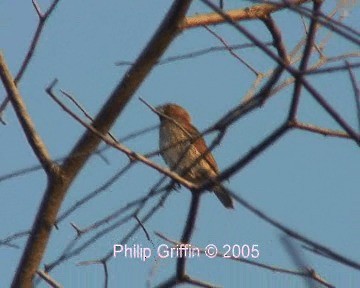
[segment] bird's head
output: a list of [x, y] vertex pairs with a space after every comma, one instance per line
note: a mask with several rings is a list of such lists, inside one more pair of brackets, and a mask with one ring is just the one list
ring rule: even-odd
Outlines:
[[[156, 109], [159, 113], [171, 118], [176, 121], [180, 123], [191, 123], [191, 117], [189, 113], [182, 107], [176, 104], [170, 103], [159, 106], [157, 106]], [[159, 116], [161, 121], [165, 120], [167, 118], [160, 115]]]

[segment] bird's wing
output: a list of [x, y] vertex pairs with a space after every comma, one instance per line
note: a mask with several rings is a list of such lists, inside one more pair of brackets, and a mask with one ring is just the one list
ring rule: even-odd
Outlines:
[[200, 133], [194, 126], [190, 125], [189, 125], [188, 129], [187, 129], [190, 135], [193, 139], [197, 139], [194, 143], [198, 151], [207, 162], [213, 169], [217, 174], [219, 171], [217, 164], [211, 152], [208, 148], [203, 138], [204, 137], [199, 137]]

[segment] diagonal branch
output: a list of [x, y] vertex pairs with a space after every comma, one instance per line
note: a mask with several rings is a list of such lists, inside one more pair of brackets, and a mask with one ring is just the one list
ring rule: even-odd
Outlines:
[[317, 23], [317, 16], [321, 6], [321, 1], [313, 0], [313, 18], [311, 18], [311, 22], [302, 58], [299, 68], [299, 76], [295, 78], [294, 91], [292, 101], [288, 116], [289, 121], [293, 120], [295, 119], [298, 108], [302, 87], [303, 74], [307, 67], [311, 54], [313, 46], [315, 42], [315, 38]]
[[[232, 49], [231, 50], [235, 50], [251, 48], [256, 47], [254, 44], [245, 44], [247, 43], [243, 44], [228, 45], [228, 47], [220, 46], [215, 46], [208, 48], [201, 49], [186, 53], [161, 59], [161, 60], [157, 61], [156, 65], [162, 65], [175, 62], [178, 61], [188, 59], [192, 59], [201, 56], [216, 52]], [[117, 66], [130, 66], [134, 64], [132, 61], [119, 61], [114, 64]], [[269, 42], [265, 42], [264, 44], [269, 46], [273, 43]]]
[[[360, 33], [354, 29], [324, 14], [319, 11], [318, 16], [318, 20], [317, 18], [318, 23], [325, 27], [331, 31], [352, 42], [358, 46], [360, 43], [360, 38], [359, 40]], [[295, 12], [308, 18], [313, 18], [314, 16], [309, 8], [291, 4], [289, 1], [284, 1], [284, 5], [290, 10]], [[315, 0], [318, 1], [324, 1], [322, 0]]]
[[49, 275], [49, 274], [42, 270], [38, 270], [37, 273], [42, 279], [48, 283], [50, 287], [57, 288], [61, 288], [64, 287], [60, 284]]
[[236, 194], [232, 193], [232, 197], [240, 204], [247, 209], [262, 219], [291, 237], [297, 240], [310, 246], [315, 248], [322, 253], [330, 257], [336, 261], [343, 264], [358, 270], [360, 270], [360, 263], [357, 262], [345, 257], [338, 253], [325, 246], [310, 239], [292, 229], [291, 229], [274, 219], [267, 215], [247, 201], [242, 197]]
[[[62, 165], [63, 175], [51, 178], [49, 182], [36, 217], [31, 234], [28, 240], [14, 278], [12, 284], [12, 288], [28, 288], [32, 287], [32, 279], [39, 266], [47, 245], [52, 228], [56, 220], [57, 215], [68, 189], [70, 185], [101, 141], [102, 140], [87, 129]], [[110, 96], [103, 107], [94, 120], [93, 127], [98, 130], [103, 134], [106, 134], [119, 116], [122, 111], [153, 67], [180, 30], [179, 24], [183, 19], [192, 0], [178, 0], [173, 3], [164, 19], [152, 38], [138, 58], [136, 62], [128, 71]]]
[[15, 84], [15, 82], [8, 68], [2, 53], [0, 53], [0, 76], [6, 90], [8, 94], [15, 111], [18, 119], [21, 125], [27, 139], [33, 151], [40, 162], [43, 168], [48, 175], [52, 172], [55, 167], [47, 150], [45, 145], [40, 137], [36, 131], [35, 127], [28, 112], [25, 104]]
[[269, 147], [288, 132], [290, 128], [288, 124], [285, 123], [281, 125], [262, 141], [242, 157], [234, 162], [234, 163], [227, 168], [222, 171], [218, 176], [211, 181], [209, 180], [205, 182], [199, 188], [200, 191], [209, 189], [209, 187], [212, 187], [215, 180], [221, 182], [229, 178], [237, 172], [241, 170], [244, 166], [251, 162]]
[[[134, 65], [127, 71], [124, 77], [112, 93], [96, 117], [93, 123], [93, 127], [97, 129], [100, 133], [106, 134], [120, 114], [147, 75], [149, 74], [153, 67], [180, 30], [179, 24], [182, 20], [192, 0], [179, 0], [174, 2], [167, 15], [151, 40], [138, 58]], [[90, 156], [78, 152], [85, 152], [92, 153], [100, 142], [100, 139], [90, 131], [86, 131], [70, 153], [68, 159], [64, 162], [63, 167], [69, 177], [74, 178]]]
[[[47, 21], [56, 7], [60, 0], [54, 0], [47, 11], [43, 14], [41, 13], [40, 8], [38, 4], [35, 0], [32, 0], [33, 5], [39, 17], [39, 23], [37, 27], [33, 37], [26, 55], [17, 74], [15, 78], [15, 85], [20, 81], [26, 70], [33, 56], [43, 30]], [[7, 97], [3, 101], [0, 106], [0, 121], [4, 123], [1, 118], [4, 110], [5, 110], [11, 98]]]
[[237, 55], [226, 41], [219, 35], [214, 31], [207, 26], [206, 25], [202, 26], [211, 34], [221, 42], [230, 54], [231, 55], [238, 60], [247, 67], [250, 71], [254, 73], [256, 77], [259, 77], [261, 73], [260, 73], [254, 69], [256, 68], [254, 68], [238, 55]]
[[90, 133], [92, 133], [101, 140], [102, 140], [107, 144], [112, 147], [122, 152], [126, 155], [133, 161], [139, 161], [153, 168], [167, 176], [168, 176], [182, 184], [190, 189], [196, 188], [198, 186], [192, 182], [188, 181], [176, 173], [166, 168], [164, 168], [148, 159], [147, 157], [133, 151], [128, 148], [122, 144], [117, 142], [113, 137], [111, 138], [106, 135], [104, 135], [95, 129], [93, 125], [88, 124], [73, 112], [64, 105], [56, 96], [52, 91], [54, 82], [47, 89], [48, 94], [62, 109], [83, 126], [87, 128]]
[[[209, 0], [200, 0], [205, 4], [218, 13], [222, 17], [232, 26], [241, 33], [248, 39], [258, 46], [263, 52], [280, 65], [282, 65], [292, 76], [296, 78], [299, 76], [299, 72], [295, 69], [287, 64], [279, 57], [272, 52], [269, 48], [265, 46], [253, 35], [246, 29], [237, 23], [230, 17], [221, 10]], [[300, 78], [301, 82], [304, 87], [313, 97], [328, 113], [351, 137], [360, 147], [360, 136], [352, 128], [335, 110], [332, 106], [328, 104], [325, 100], [316, 90], [306, 79]]]
[[[330, 288], [334, 288], [334, 286], [326, 281], [322, 278], [314, 271], [314, 273], [310, 273], [307, 271], [301, 271], [291, 270], [284, 268], [262, 263], [256, 260], [252, 260], [239, 257], [235, 257], [233, 256], [229, 257], [224, 254], [220, 252], [216, 252], [216, 258], [230, 260], [260, 268], [274, 272], [284, 273], [284, 274], [310, 278], [322, 284], [326, 287]], [[155, 235], [177, 247], [183, 243], [173, 240], [169, 238], [158, 232], [155, 232]], [[207, 251], [204, 249], [200, 249], [198, 245], [192, 245], [193, 247], [197, 247], [202, 255], [206, 256]]]
[[356, 109], [357, 118], [358, 122], [358, 130], [360, 134], [360, 90], [356, 79], [350, 64], [348, 61], [345, 61], [347, 66], [351, 82], [353, 90], [354, 90], [354, 94]]

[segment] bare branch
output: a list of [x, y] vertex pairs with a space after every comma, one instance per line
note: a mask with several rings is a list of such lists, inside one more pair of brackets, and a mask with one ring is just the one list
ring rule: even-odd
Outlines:
[[[300, 271], [310, 271], [306, 262], [303, 256], [304, 255], [301, 255], [299, 250], [292, 241], [293, 240], [286, 236], [282, 236], [281, 239], [286, 251], [287, 251], [295, 265], [297, 266]], [[314, 287], [314, 282], [310, 280], [312, 279], [310, 278], [304, 278], [305, 283], [308, 288], [310, 288]]]
[[[68, 158], [64, 162], [62, 166], [64, 173], [63, 178], [54, 180], [53, 182], [49, 182], [48, 188], [45, 194], [29, 239], [12, 284], [13, 288], [21, 287], [28, 288], [32, 287], [32, 279], [39, 265], [50, 235], [51, 228], [55, 222], [57, 214], [59, 210], [68, 188], [79, 172], [101, 141], [93, 132], [87, 130], [70, 153]], [[178, 25], [183, 19], [192, 0], [177, 0], [172, 5], [169, 11], [158, 29], [133, 66], [129, 70], [123, 79], [115, 89], [110, 97], [96, 117], [92, 126], [99, 130], [101, 134], [106, 134], [140, 85], [151, 70], [156, 62], [161, 56], [180, 30]]]
[[[357, 45], [360, 45], [360, 41], [359, 36], [360, 36], [360, 32], [357, 31], [343, 24], [339, 21], [337, 21], [330, 17], [320, 12], [319, 11], [318, 16], [318, 23], [320, 24], [344, 38], [352, 42]], [[285, 5], [288, 9], [293, 11], [308, 18], [313, 18], [312, 10], [305, 7], [301, 7], [297, 5], [294, 5], [288, 1], [281, 1], [282, 5]], [[277, 2], [271, 2], [274, 4]], [[318, 1], [320, 0], [315, 0]]]
[[147, 239], [152, 243], [153, 243], [148, 232], [143, 224], [140, 220], [136, 214], [134, 217], [138, 223], [141, 227], [145, 234]]
[[360, 135], [360, 90], [358, 84], [358, 83], [352, 70], [352, 65], [347, 61], [345, 61], [348, 68], [350, 78], [354, 93], [355, 104], [356, 106], [356, 110], [358, 121], [358, 129]]
[[[342, 19], [335, 21], [340, 5], [326, 15], [319, 9], [323, 0], [264, 0], [259, 0], [261, 4], [226, 12], [222, 11], [223, 1], [218, 1], [200, 0], [215, 12], [184, 18], [192, 0], [175, 0], [155, 33], [135, 62], [122, 62], [118, 65], [131, 65], [94, 118], [86, 111], [83, 105], [67, 92], [60, 90], [77, 108], [65, 105], [66, 99], [60, 100], [54, 91], [55, 81], [45, 90], [61, 108], [86, 129], [69, 154], [59, 159], [51, 160], [40, 138], [40, 144], [34, 139], [37, 135], [34, 126], [26, 135], [41, 164], [37, 166], [0, 176], [0, 182], [41, 168], [47, 172], [48, 178], [47, 186], [31, 231], [14, 234], [0, 241], [0, 245], [18, 249], [15, 239], [29, 235], [28, 240], [12, 283], [12, 288], [29, 288], [39, 283], [49, 271], [60, 265], [70, 264], [69, 260], [84, 253], [98, 241], [110, 236], [119, 229], [123, 235], [120, 241], [124, 244], [144, 232], [147, 239], [154, 245], [148, 231], [149, 221], [156, 213], [161, 213], [163, 206], [170, 195], [182, 185], [191, 191], [192, 197], [186, 220], [182, 227], [180, 243], [189, 244], [195, 232], [195, 224], [198, 219], [201, 195], [216, 184], [237, 176], [240, 171], [270, 149], [273, 144], [279, 143], [288, 132], [297, 129], [321, 135], [352, 140], [360, 146], [360, 93], [355, 73], [360, 64], [356, 62], [360, 54], [353, 47], [353, 43], [359, 44], [359, 32], [345, 25]], [[264, 115], [259, 108], [271, 109], [270, 98], [275, 95], [282, 104], [291, 101], [287, 109], [277, 110], [278, 114], [271, 121], [283, 116], [284, 120], [257, 142], [248, 147], [244, 154], [234, 155], [229, 165], [216, 177], [200, 183], [188, 181], [174, 172], [159, 165], [150, 158], [169, 148], [152, 150], [145, 154], [139, 154], [122, 144], [124, 139], [119, 140], [110, 134], [110, 130], [151, 70], [157, 65], [195, 57], [217, 51], [226, 51], [246, 65], [256, 76], [245, 96], [235, 94], [235, 101], [239, 101], [198, 136], [209, 135], [214, 137], [201, 159], [221, 143], [244, 117], [255, 111]], [[161, 175], [143, 194], [127, 201], [112, 209], [84, 224], [75, 220], [69, 224], [74, 228], [74, 233], [42, 272], [39, 268], [53, 227], [80, 209], [86, 208], [85, 204], [108, 191], [110, 186], [130, 173], [136, 173], [143, 163]], [[62, 203], [70, 186], [92, 155], [99, 153], [109, 148], [114, 148], [125, 154], [129, 160], [103, 182], [70, 205], [68, 209], [58, 215]], [[322, 94], [315, 88], [318, 83], [312, 81], [319, 73], [326, 81], [334, 74], [324, 75], [332, 72], [342, 72], [342, 76], [348, 73], [355, 99], [357, 127], [349, 123], [336, 106], [331, 106], [326, 93]], [[229, 191], [235, 201], [264, 221], [305, 245], [305, 249], [339, 263], [360, 270], [360, 263], [341, 254], [289, 227], [257, 208], [239, 195]], [[180, 32], [195, 27], [204, 27], [224, 45], [161, 59], [165, 50]], [[330, 288], [334, 287], [311, 268], [292, 244], [287, 243], [288, 250], [299, 268], [294, 270], [278, 267], [243, 258], [230, 257], [229, 260], [247, 264], [271, 271], [300, 277], [310, 285], [319, 285]], [[308, 93], [330, 117], [339, 125], [331, 129], [297, 120], [299, 105], [304, 92]], [[178, 257], [175, 261], [175, 271], [158, 287], [174, 287], [180, 285], [204, 287], [215, 287], [204, 279], [195, 279], [187, 271], [187, 257]], [[281, 9], [287, 9], [298, 20], [302, 18], [305, 28], [297, 43], [284, 41], [287, 37], [273, 19], [271, 14]], [[261, 53], [262, 64], [270, 63], [269, 70], [264, 72], [248, 64], [238, 56], [234, 49], [250, 47]], [[250, 40], [250, 44], [232, 45], [206, 25], [215, 25], [221, 23], [229, 24], [225, 28], [234, 28], [244, 42]], [[113, 250], [109, 249], [101, 258], [79, 263], [79, 265], [101, 264], [105, 276], [103, 287], [109, 286], [109, 262], [113, 257]], [[260, 19], [273, 39], [271, 43], [264, 42], [264, 36], [235, 21]], [[330, 40], [333, 35], [346, 42], [348, 52], [331, 57]], [[49, 9], [44, 14], [36, 0], [31, 0], [39, 20], [38, 30], [59, 1], [51, 0]], [[15, 99], [15, 110], [25, 131], [29, 126], [24, 115]], [[29, 48], [27, 59], [19, 79], [29, 63], [39, 37], [35, 32], [34, 47]], [[13, 80], [9, 72], [8, 86], [15, 91], [7, 94], [10, 99], [16, 91], [17, 77]], [[157, 126], [127, 135], [126, 139], [133, 138]], [[144, 100], [140, 99], [157, 115], [164, 116]], [[277, 93], [292, 84], [290, 93]], [[292, 46], [292, 51], [287, 51], [285, 44]], [[176, 245], [176, 241], [160, 237]], [[0, 57], [0, 74], [3, 69]], [[0, 105], [0, 120], [3, 109]], [[180, 124], [170, 118], [180, 127], [184, 129]], [[219, 253], [214, 257], [223, 258]], [[301, 5], [307, 2], [314, 5]], [[104, 156], [104, 162], [110, 163]], [[270, 117], [275, 114], [265, 114]]]
[[93, 119], [91, 116], [81, 104], [76, 100], [74, 96], [67, 92], [61, 89], [60, 88], [60, 92], [68, 98], [71, 102], [75, 104], [75, 105], [85, 116], [88, 120], [89, 119], [92, 123]]
[[[128, 71], [123, 79], [112, 93], [96, 117], [92, 126], [96, 128], [101, 133], [107, 133], [124, 108], [131, 99], [133, 95], [150, 71], [180, 30], [179, 25], [183, 18], [192, 0], [176, 0], [173, 4], [159, 28], [154, 35], [133, 66]], [[86, 131], [71, 152], [68, 159], [64, 162], [63, 167], [67, 172], [71, 178], [75, 177], [88, 159], [88, 156], [79, 156], [79, 152], [87, 152], [90, 154], [95, 150], [100, 141], [91, 131]]]
[[134, 152], [125, 146], [109, 138], [101, 133], [95, 129], [93, 125], [90, 125], [85, 122], [79, 117], [64, 105], [56, 96], [53, 92], [51, 85], [47, 90], [48, 95], [66, 112], [73, 118], [78, 122], [85, 127], [92, 133], [96, 136], [95, 137], [102, 140], [109, 145], [124, 153], [134, 160], [138, 160], [168, 176], [189, 188], [192, 189], [196, 187], [196, 185], [180, 176], [176, 173], [171, 171], [168, 169], [162, 167], [151, 161], [146, 157], [140, 154]]
[[213, 185], [213, 181], [217, 181], [221, 182], [229, 178], [253, 160], [263, 152], [267, 148], [274, 143], [286, 133], [290, 129], [287, 123], [280, 126], [276, 129], [268, 136], [262, 141], [242, 157], [236, 161], [234, 163], [224, 170], [212, 181], [206, 181], [199, 189], [199, 191], [206, 190]]
[[25, 230], [25, 231], [18, 232], [13, 234], [9, 236], [4, 239], [0, 240], [0, 246], [2, 246], [2, 245], [14, 248], [19, 248], [19, 246], [11, 243], [13, 240], [27, 236], [31, 233], [30, 232], [29, 230]]
[[[164, 58], [156, 62], [156, 65], [162, 65], [175, 62], [180, 60], [191, 59], [211, 53], [218, 52], [230, 49], [233, 50], [245, 49], [250, 48], [257, 47], [253, 44], [250, 43], [248, 44], [228, 45], [228, 47], [220, 46], [216, 46], [208, 48], [202, 49], [187, 53], [175, 56], [171, 56], [166, 58]], [[134, 62], [128, 61], [119, 61], [114, 64], [117, 66], [129, 66], [134, 65]], [[265, 42], [264, 45], [269, 46], [273, 44], [269, 42]]]
[[[243, 263], [268, 270], [273, 272], [277, 272], [286, 274], [291, 275], [303, 277], [309, 277], [318, 282], [324, 285], [325, 287], [334, 288], [334, 286], [328, 283], [315, 273], [319, 277], [315, 277], [307, 271], [296, 271], [283, 268], [275, 266], [262, 263], [261, 262], [234, 256], [226, 257], [223, 253], [217, 252], [216, 257], [221, 259], [234, 261]], [[155, 232], [155, 235], [168, 242], [174, 245], [180, 245], [185, 243], [178, 242], [171, 239], [158, 232]], [[199, 249], [200, 253], [206, 255], [205, 249]], [[191, 246], [197, 247], [199, 246], [191, 244]]]
[[121, 176], [125, 173], [131, 168], [134, 163], [135, 162], [130, 162], [114, 175], [99, 187], [82, 198], [74, 203], [72, 206], [67, 209], [57, 218], [56, 223], [57, 224], [58, 224], [64, 220], [80, 207], [92, 199], [96, 196], [103, 191], [104, 191], [113, 185], [118, 179]]
[[[319, 69], [314, 69], [312, 68], [305, 72], [304, 74], [310, 75], [312, 74], [316, 75], [317, 74], [329, 73], [336, 72], [349, 69], [348, 68], [348, 65], [337, 65], [339, 66], [335, 66]], [[353, 68], [358, 68], [360, 67], [360, 63], [358, 62], [356, 63], [352, 63], [349, 65]]]
[[36, 131], [35, 127], [28, 112], [25, 104], [17, 88], [9, 70], [6, 64], [2, 53], [0, 53], [0, 76], [2, 81], [11, 101], [19, 121], [25, 134], [26, 138], [46, 173], [50, 176], [57, 167], [53, 163], [44, 143]]
[[306, 70], [315, 41], [315, 35], [316, 31], [317, 21], [318, 14], [320, 10], [322, 1], [314, 0], [313, 3], [313, 16], [311, 20], [310, 26], [306, 42], [302, 58], [299, 68], [299, 73], [298, 77], [296, 77], [294, 86], [294, 90], [293, 94], [292, 101], [288, 116], [289, 121], [295, 120], [299, 102], [302, 86], [303, 72]]
[[47, 273], [45, 271], [39, 270], [38, 269], [37, 273], [40, 277], [48, 283], [51, 287], [56, 288], [61, 288], [64, 287], [55, 280]]
[[336, 261], [343, 264], [356, 269], [360, 271], [360, 264], [340, 254], [335, 252], [327, 247], [308, 238], [278, 222], [251, 204], [242, 197], [236, 194], [232, 193], [232, 197], [239, 203], [244, 207], [265, 221], [269, 223], [291, 237], [300, 241], [312, 247], [314, 247], [319, 251], [329, 256]]
[[[16, 85], [20, 81], [28, 66], [34, 54], [36, 48], [40, 39], [40, 37], [47, 21], [56, 7], [60, 0], [54, 0], [45, 14], [42, 14], [41, 10], [36, 0], [33, 0], [33, 4], [39, 18], [39, 23], [32, 39], [26, 55], [16, 76], [14, 80]], [[10, 100], [7, 96], [0, 106], [0, 120], [4, 123], [2, 119], [3, 113], [7, 106]]]
[[41, 9], [40, 7], [36, 1], [37, 0], [32, 0], [32, 3], [37, 13], [40, 20], [44, 17], [42, 11], [41, 13]]
[[322, 128], [311, 124], [300, 122], [296, 120], [297, 121], [291, 122], [291, 124], [290, 125], [295, 128], [323, 135], [324, 136], [331, 136], [336, 137], [349, 139], [351, 138], [347, 133], [340, 131], [333, 130], [325, 128]]
[[247, 67], [250, 71], [254, 73], [256, 77], [258, 77], [260, 73], [258, 72], [249, 64], [233, 51], [223, 38], [207, 26], [205, 24], [203, 27], [210, 33], [214, 36], [222, 43], [232, 56], [238, 60]]
[[[285, 63], [283, 59], [274, 54], [270, 49], [262, 44], [259, 40], [246, 29], [241, 26], [237, 23], [230, 17], [217, 7], [210, 1], [206, 0], [200, 0], [204, 3], [218, 13], [230, 24], [247, 38], [258, 46], [266, 54], [272, 59], [282, 66], [292, 75], [297, 79], [299, 72], [290, 66]], [[309, 83], [306, 79], [301, 78], [302, 80], [302, 84], [306, 89], [313, 97], [331, 116], [351, 137], [360, 147], [360, 137], [346, 122], [325, 100]]]
[[[266, 3], [256, 5], [242, 9], [238, 9], [226, 11], [226, 13], [232, 20], [236, 21], [257, 19], [263, 19], [267, 18], [270, 14], [282, 9], [287, 5], [280, 3], [272, 4]], [[182, 28], [185, 29], [193, 28], [205, 25], [212, 25], [224, 23], [224, 19], [217, 13], [209, 13], [207, 14], [202, 14], [194, 16], [187, 17], [182, 25]], [[296, 0], [294, 5], [299, 5], [310, 0]]]
[[[0, 182], [11, 179], [16, 177], [25, 175], [32, 172], [40, 170], [43, 167], [40, 165], [34, 165], [29, 167], [17, 170], [4, 175], [0, 176]], [[152, 125], [152, 126], [142, 129], [138, 130], [140, 131], [133, 132], [125, 136], [121, 137], [116, 141], [119, 142], [125, 142], [129, 140], [133, 139], [141, 135], [154, 130], [158, 128], [158, 125]], [[111, 146], [106, 145], [106, 146], [100, 148], [95, 151], [94, 154], [102, 153], [104, 151], [110, 148]], [[53, 161], [57, 163], [61, 163], [66, 157], [65, 156], [54, 159]], [[149, 159], [155, 155], [146, 155]]]
[[[182, 243], [186, 243], [186, 244], [190, 243], [191, 237], [194, 231], [195, 225], [195, 221], [196, 221], [199, 208], [201, 193], [195, 192], [193, 192], [192, 195], [191, 202], [188, 214], [184, 228], [181, 240]], [[177, 259], [176, 276], [179, 281], [183, 280], [186, 274], [185, 270], [186, 258], [187, 257], [180, 257]]]

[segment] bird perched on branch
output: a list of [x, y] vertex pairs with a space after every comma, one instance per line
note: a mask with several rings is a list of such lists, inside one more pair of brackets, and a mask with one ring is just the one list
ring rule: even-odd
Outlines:
[[[174, 171], [187, 180], [197, 184], [215, 177], [219, 174], [219, 170], [215, 160], [208, 149], [204, 140], [200, 133], [191, 123], [191, 118], [188, 112], [179, 105], [171, 103], [156, 107], [160, 119], [159, 144], [162, 157], [170, 169]], [[211, 188], [211, 189], [226, 208], [233, 208], [233, 202], [227, 190], [219, 183]]]

